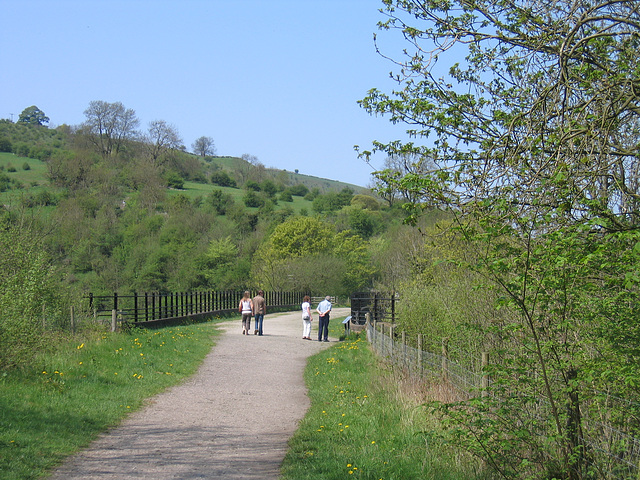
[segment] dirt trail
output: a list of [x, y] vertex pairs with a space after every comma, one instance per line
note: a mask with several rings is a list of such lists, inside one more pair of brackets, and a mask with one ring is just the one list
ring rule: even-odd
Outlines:
[[[53, 473], [50, 479], [59, 480], [197, 479], [277, 479], [288, 441], [310, 405], [302, 374], [308, 358], [332, 343], [302, 340], [302, 324], [300, 312], [280, 314], [268, 314], [265, 319], [263, 336], [242, 336], [240, 319], [220, 324], [224, 332], [196, 374], [183, 383], [153, 398], [148, 406], [133, 414], [118, 427], [100, 437], [87, 449], [72, 457]], [[348, 308], [333, 309], [332, 319], [350, 314]], [[314, 316], [312, 338], [317, 337], [317, 316]]]

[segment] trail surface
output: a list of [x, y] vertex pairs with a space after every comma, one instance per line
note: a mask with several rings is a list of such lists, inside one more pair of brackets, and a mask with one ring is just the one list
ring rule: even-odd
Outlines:
[[[300, 312], [268, 315], [264, 319], [264, 336], [242, 335], [240, 320], [225, 322], [220, 325], [224, 331], [196, 374], [184, 382], [151, 399], [149, 405], [129, 417], [119, 426], [101, 436], [87, 449], [67, 460], [50, 478], [56, 480], [119, 480], [138, 479], [153, 480], [176, 479], [184, 480], [197, 479], [277, 479], [288, 441], [310, 405], [303, 378], [307, 358], [332, 344], [323, 342], [302, 340], [302, 324]], [[333, 309], [331, 322], [350, 313], [348, 308]], [[317, 315], [314, 315], [312, 338], [317, 338]]]

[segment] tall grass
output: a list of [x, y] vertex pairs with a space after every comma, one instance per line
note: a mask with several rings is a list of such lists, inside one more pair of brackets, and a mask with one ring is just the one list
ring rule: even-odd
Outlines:
[[193, 374], [213, 344], [216, 332], [214, 323], [207, 323], [154, 330], [134, 330], [128, 333], [113, 333], [87, 332], [72, 342], [64, 341], [55, 353], [38, 357], [31, 366], [0, 372], [0, 477], [4, 480], [37, 479], [67, 456], [85, 446], [101, 432], [118, 423], [128, 414], [141, 406], [145, 399]]
[[312, 405], [290, 443], [290, 449], [285, 458], [282, 470], [284, 480], [327, 480], [348, 478], [377, 480], [436, 479], [487, 479], [491, 477], [479, 463], [462, 452], [451, 448], [441, 439], [439, 422], [428, 415], [419, 396], [410, 395], [403, 391], [393, 377], [380, 366], [363, 336], [352, 336], [345, 341], [316, 355], [310, 360], [305, 373]]

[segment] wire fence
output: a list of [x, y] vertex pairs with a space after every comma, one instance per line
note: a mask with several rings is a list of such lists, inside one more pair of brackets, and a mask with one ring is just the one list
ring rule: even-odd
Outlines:
[[[637, 432], [640, 421], [640, 404], [621, 399], [603, 392], [592, 391], [586, 400], [580, 404], [579, 419], [579, 442], [583, 451], [588, 453], [588, 465], [583, 468], [588, 474], [587, 478], [614, 480], [640, 480], [640, 437]], [[488, 355], [483, 354], [478, 371], [472, 371], [450, 360], [444, 343], [442, 355], [421, 350], [421, 335], [417, 341], [418, 348], [409, 346], [403, 333], [396, 335], [393, 330], [393, 324], [385, 322], [367, 322], [366, 327], [367, 339], [375, 352], [394, 368], [402, 370], [420, 382], [439, 385], [448, 397], [447, 401], [462, 401], [481, 396], [490, 396], [494, 404], [508, 404], [518, 393], [491, 387], [491, 379], [485, 372], [484, 366], [488, 364]], [[545, 424], [551, 426], [553, 416], [550, 402], [541, 396], [524, 399], [518, 398], [518, 405], [526, 404], [527, 408], [518, 411], [518, 422], [522, 425], [538, 425], [540, 435], [545, 435]]]

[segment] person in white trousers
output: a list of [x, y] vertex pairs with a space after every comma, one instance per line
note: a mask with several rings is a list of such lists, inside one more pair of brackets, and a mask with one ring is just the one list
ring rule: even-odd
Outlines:
[[310, 297], [306, 294], [303, 298], [302, 309], [303, 332], [303, 336], [302, 338], [307, 340], [311, 340], [310, 333], [311, 335], [311, 323], [313, 319], [311, 313]]

